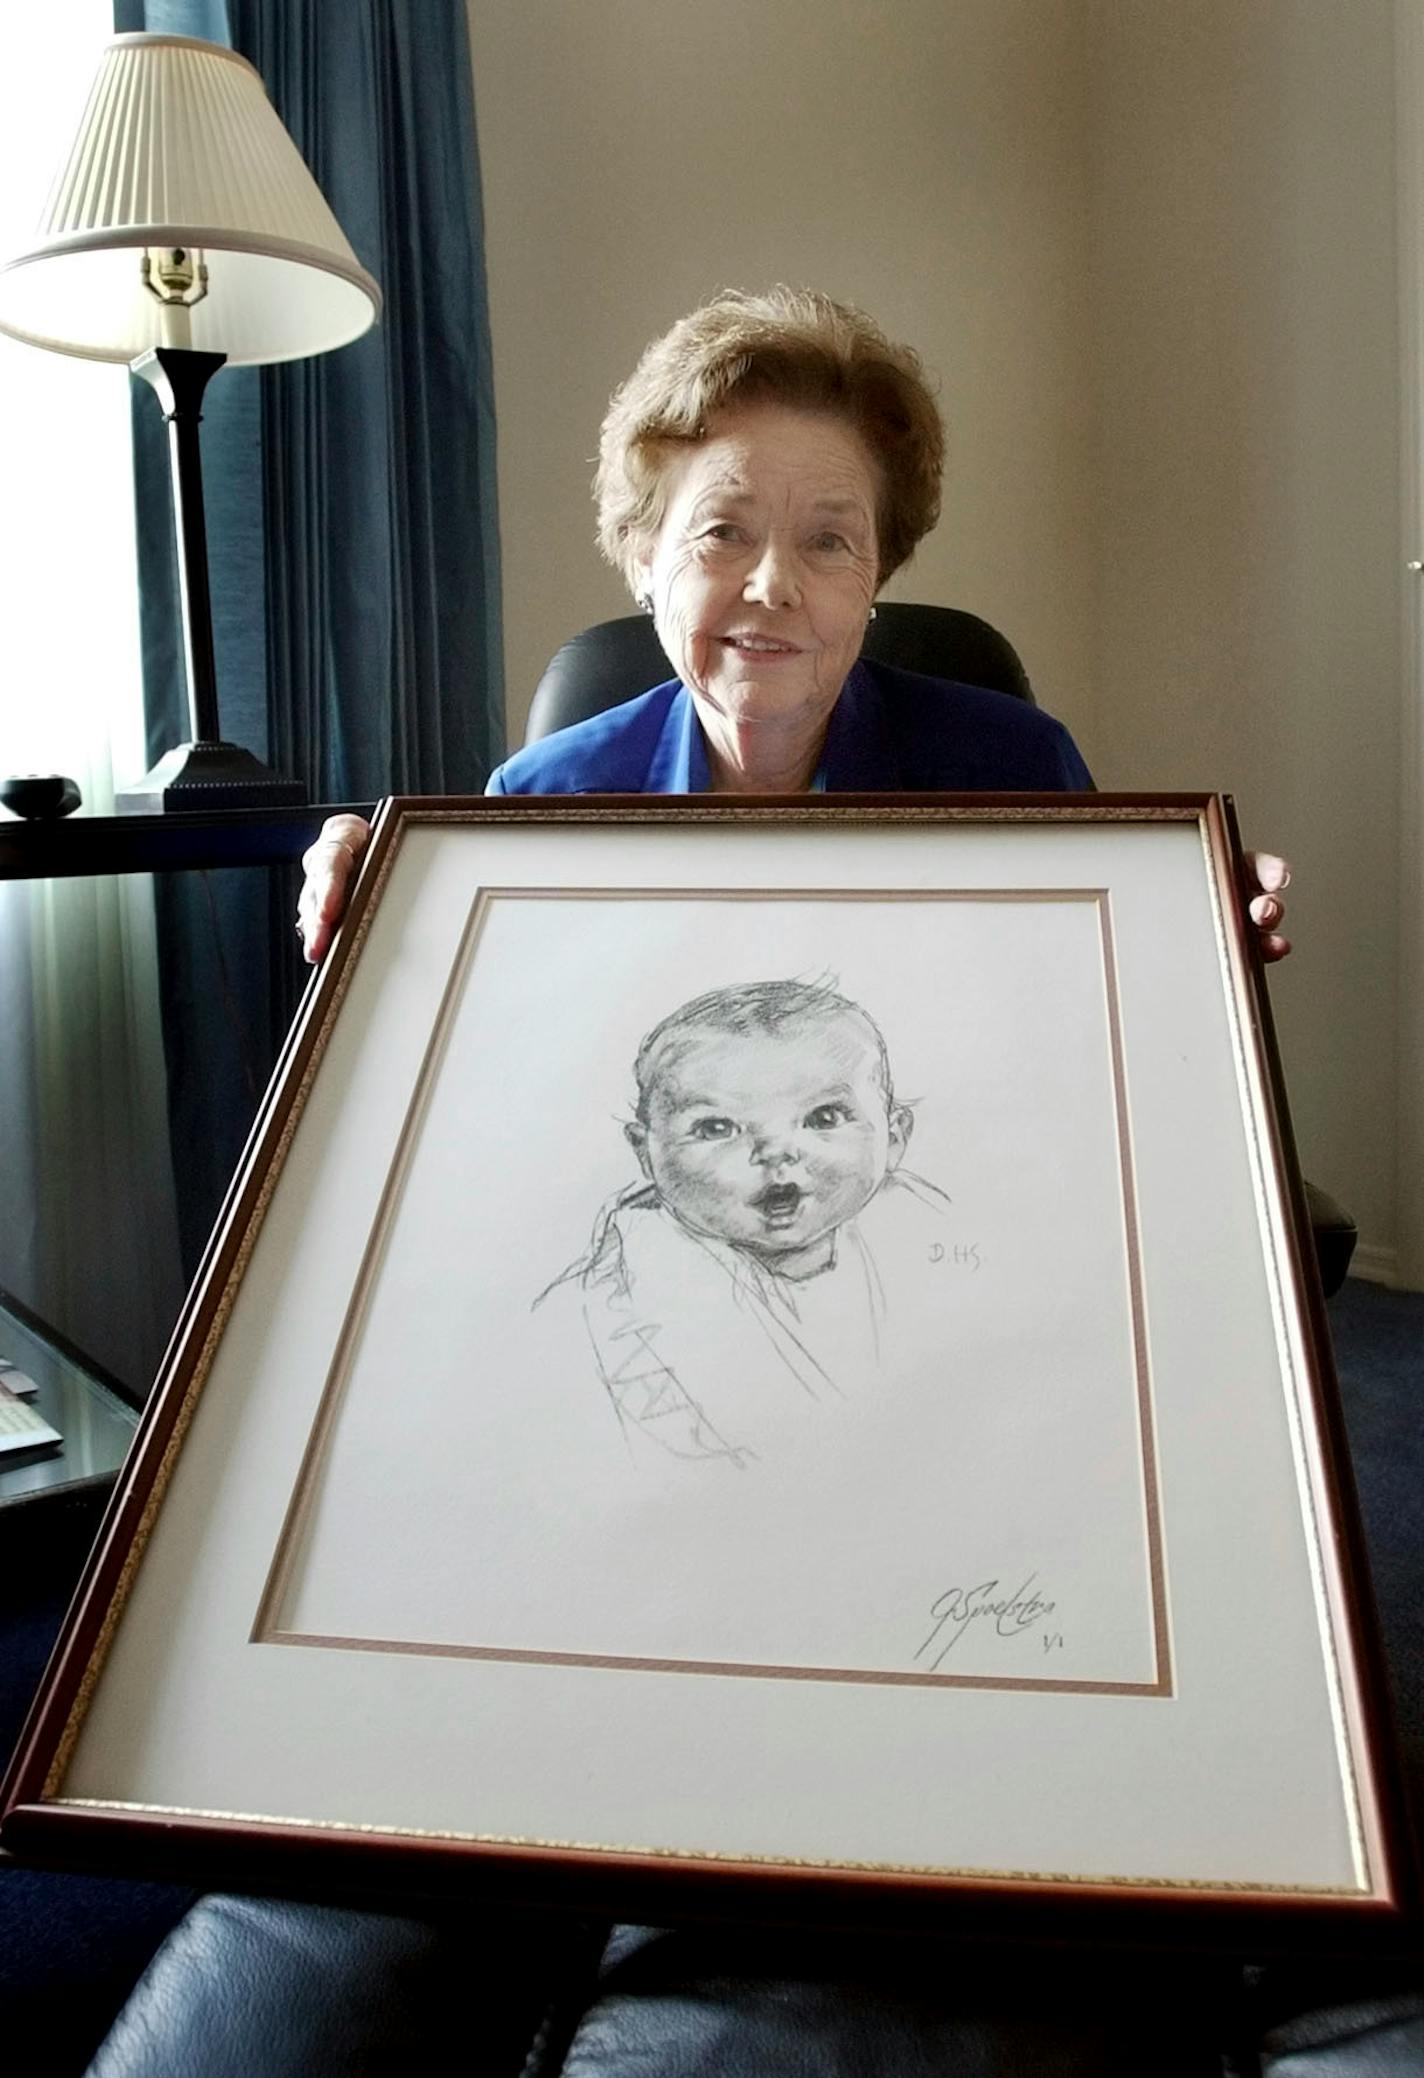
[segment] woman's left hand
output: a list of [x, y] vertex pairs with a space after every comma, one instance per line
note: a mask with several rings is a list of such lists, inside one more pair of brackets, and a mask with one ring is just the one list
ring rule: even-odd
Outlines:
[[1284, 891], [1290, 883], [1291, 874], [1288, 862], [1278, 855], [1262, 852], [1247, 852], [1244, 857], [1249, 916], [1258, 933], [1258, 941], [1263, 960], [1268, 963], [1281, 960], [1291, 951], [1291, 942], [1279, 932], [1285, 913]]

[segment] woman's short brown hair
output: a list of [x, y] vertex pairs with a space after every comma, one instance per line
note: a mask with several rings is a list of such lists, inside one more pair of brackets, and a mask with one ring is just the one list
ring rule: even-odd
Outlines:
[[901, 566], [938, 520], [944, 444], [943, 424], [917, 354], [890, 340], [868, 315], [814, 291], [778, 286], [761, 295], [727, 290], [684, 318], [646, 348], [633, 374], [614, 394], [602, 427], [596, 489], [600, 549], [634, 586], [634, 560], [656, 535], [664, 516], [666, 464], [675, 448], [703, 439], [714, 413], [734, 403], [764, 401], [829, 412], [854, 426], [879, 464], [882, 484], [878, 516], [880, 582]]

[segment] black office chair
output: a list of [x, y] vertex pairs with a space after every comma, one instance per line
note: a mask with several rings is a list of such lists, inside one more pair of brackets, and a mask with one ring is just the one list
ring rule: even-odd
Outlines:
[[[647, 615], [636, 614], [594, 625], [563, 644], [544, 671], [532, 701], [524, 740], [529, 743], [630, 699], [675, 675]], [[1001, 691], [1034, 703], [1030, 683], [1015, 650], [1001, 633], [972, 613], [944, 606], [882, 602], [866, 633], [862, 654], [873, 660], [914, 672]]]
[[[622, 703], [674, 675], [648, 616], [636, 614], [593, 625], [561, 646], [542, 674], [532, 702], [525, 735], [526, 744]], [[866, 633], [863, 654], [873, 660], [926, 675], [989, 688], [1033, 702], [1033, 693], [1020, 659], [1006, 637], [976, 615], [951, 607], [882, 601]], [[1329, 1297], [1344, 1282], [1358, 1236], [1354, 1220], [1329, 1194], [1307, 1180], [1304, 1186], [1323, 1291]]]

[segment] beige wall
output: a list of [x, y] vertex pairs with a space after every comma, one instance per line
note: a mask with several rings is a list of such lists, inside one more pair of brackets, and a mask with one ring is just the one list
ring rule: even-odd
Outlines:
[[718, 286], [805, 281], [862, 304], [919, 349], [939, 378], [952, 432], [951, 478], [943, 524], [896, 587], [900, 595], [963, 604], [1004, 625], [1055, 706], [1091, 745], [1087, 309], [1082, 261], [1087, 225], [1079, 0], [527, 0], [471, 0], [470, 19], [483, 178], [499, 433], [500, 498], [511, 741], [518, 742], [534, 681], [557, 643], [591, 621], [631, 609], [593, 545], [589, 481], [606, 398], [651, 337]]
[[1095, 507], [1100, 573], [1098, 777], [1110, 784], [1233, 789], [1248, 839], [1286, 849], [1297, 872], [1290, 905], [1298, 950], [1271, 983], [1304, 1167], [1356, 1213], [1368, 1268], [1387, 1270], [1395, 1239], [1397, 888], [1401, 579], [1391, 0], [1088, 0], [1092, 177], [1094, 366], [1098, 413]]
[[715, 286], [805, 279], [863, 304], [920, 349], [941, 380], [953, 455], [944, 522], [896, 590], [971, 607], [1005, 627], [1023, 652], [1041, 699], [1070, 723], [1104, 784], [1233, 789], [1250, 838], [1291, 852], [1300, 950], [1272, 984], [1305, 1166], [1358, 1213], [1372, 1268], [1386, 1268], [1394, 1237], [1396, 809], [1400, 661], [1391, 0], [717, 0], [470, 0], [495, 353], [511, 741], [543, 663], [562, 638], [628, 604], [594, 549], [588, 486], [603, 403], [648, 338]]

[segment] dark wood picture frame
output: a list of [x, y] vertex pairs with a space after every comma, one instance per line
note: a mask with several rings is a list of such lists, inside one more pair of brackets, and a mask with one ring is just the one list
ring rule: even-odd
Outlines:
[[[412, 1896], [449, 1890], [666, 1917], [701, 1911], [942, 1926], [960, 1915], [1059, 1932], [1183, 1924], [1198, 1938], [1377, 1939], [1395, 1934], [1417, 1904], [1366, 1563], [1268, 1002], [1252, 937], [1240, 919], [1241, 860], [1230, 803], [1216, 796], [841, 796], [827, 802], [615, 799], [384, 802], [338, 943], [313, 980], [279, 1062], [4, 1788], [0, 1842], [15, 1855], [67, 1866], [148, 1871], [269, 1888]], [[1281, 1376], [1257, 1386], [1264, 1406], [1286, 1397], [1303, 1560], [1281, 1593], [1301, 1599], [1300, 1632], [1318, 1631], [1319, 1664], [1300, 1678], [1329, 1717], [1352, 1879], [1317, 1880], [1188, 1871], [1007, 1859], [885, 1854], [789, 1852], [771, 1824], [766, 1846], [729, 1847], [727, 1825], [707, 1820], [708, 1846], [651, 1825], [652, 1837], [610, 1831], [606, 1812], [551, 1835], [543, 1822], [427, 1825], [355, 1788], [345, 1815], [236, 1798], [123, 1795], [126, 1760], [111, 1771], [118, 1788], [96, 1795], [95, 1708], [112, 1692], [138, 1693], [139, 1675], [116, 1649], [144, 1567], [177, 1563], [153, 1556], [175, 1474], [219, 1392], [240, 1393], [221, 1363], [252, 1264], [319, 1089], [341, 1113], [343, 1011], [359, 982], [370, 1000], [408, 986], [405, 968], [426, 960], [419, 1055], [426, 1075], [456, 998], [455, 925], [422, 943], [416, 842], [433, 840], [473, 900], [492, 861], [496, 881], [540, 879], [560, 891], [573, 835], [594, 891], [608, 889], [640, 846], [656, 854], [650, 886], [716, 888], [707, 848], [817, 847], [811, 880], [798, 868], [781, 892], [793, 905], [822, 879], [830, 834], [855, 898], [858, 853], [871, 853], [865, 887], [884, 888], [888, 861], [913, 861], [906, 884], [983, 895], [1080, 884], [1064, 860], [1091, 836], [1094, 872], [1121, 853], [1122, 868], [1099, 905], [1112, 960], [1150, 965], [1145, 927], [1125, 919], [1133, 878], [1165, 830], [1176, 834], [1168, 883], [1194, 888], [1187, 914], [1157, 914], [1152, 929], [1165, 940], [1194, 941], [1198, 971], [1217, 974], [1219, 1022], [1238, 1087], [1239, 1111], [1220, 1130], [1245, 1152], [1260, 1261], [1251, 1270], [1281, 1350]], [[665, 1665], [586, 1653], [486, 1653], [503, 1679], [509, 1662], [541, 1660], [540, 1677], [627, 1682], [618, 1668]], [[1158, 1675], [1135, 1686], [1170, 1711], [1194, 1676], [1165, 1615], [1158, 1625]], [[1041, 1707], [1051, 1681], [961, 1682], [990, 1711]], [[1059, 1683], [1092, 1694], [1092, 1740], [1114, 1737], [1132, 1682]], [[1130, 1141], [1152, 1070], [1142, 1065], [1129, 1035], [1122, 1126]], [[1165, 1557], [1176, 1597], [1196, 1591], [1169, 1497]], [[742, 1695], [812, 1686], [759, 1662], [739, 1668]], [[388, 1650], [381, 1675], [397, 1688], [423, 1660], [418, 1646]], [[880, 1672], [858, 1677], [879, 1711], [913, 1678]], [[853, 1752], [857, 1724], [838, 1675], [822, 1685]], [[320, 1710], [286, 1739], [332, 1740]], [[368, 1268], [383, 1243], [372, 1224], [354, 1251]], [[272, 1652], [257, 1612], [241, 1648]], [[1049, 832], [1068, 849], [1061, 861], [1023, 834]], [[409, 1765], [437, 1769], [448, 1748], [424, 1755], [416, 1738]], [[977, 846], [965, 881], [949, 838]], [[162, 1710], [133, 1739], [164, 1745]], [[1161, 1325], [1142, 1311], [1134, 1333], [1145, 1349]], [[823, 1810], [804, 1830], [836, 1832], [837, 1814]], [[325, 1650], [325, 1667], [374, 1658]], [[984, 844], [1007, 866], [985, 881]], [[402, 1085], [401, 1117], [425, 1100]], [[494, 1770], [497, 1741], [470, 1761]], [[354, 1743], [344, 1728], [328, 1759]], [[575, 1773], [577, 1738], [562, 1750]], [[1228, 1827], [1226, 1808], [1202, 1823]]]

